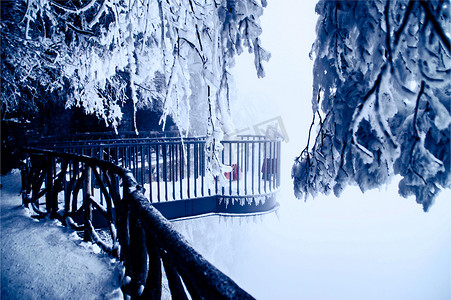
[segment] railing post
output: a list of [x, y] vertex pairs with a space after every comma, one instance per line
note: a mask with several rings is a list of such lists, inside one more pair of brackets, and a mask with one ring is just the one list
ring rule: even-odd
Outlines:
[[165, 201], [168, 201], [168, 174], [167, 165], [168, 163], [167, 158], [168, 160], [167, 154], [168, 156], [167, 146], [164, 142], [162, 145], [163, 164], [163, 175], [164, 185], [165, 197]]
[[[130, 210], [128, 193], [126, 186], [123, 189], [123, 198], [117, 203], [116, 210], [117, 229], [118, 233], [118, 239], [121, 246], [120, 249], [120, 260], [125, 262], [126, 274], [131, 270], [130, 263], [130, 241], [129, 218]], [[117, 189], [117, 193], [119, 196], [119, 183], [117, 180], [115, 183], [115, 188]]]
[[[236, 179], [237, 195], [240, 195], [240, 188], [239, 183], [240, 185], [239, 171], [241, 167], [240, 164], [240, 143], [238, 142], [236, 143], [237, 147], [237, 157], [236, 170], [237, 174]], [[234, 177], [233, 176], [233, 168], [232, 171], [230, 175], [230, 178]]]
[[278, 141], [278, 156], [277, 171], [278, 177], [277, 175], [278, 180], [277, 183], [277, 187], [280, 187], [281, 183], [281, 158], [282, 160], [281, 153], [281, 141]]
[[191, 197], [190, 192], [190, 181], [191, 165], [190, 161], [191, 161], [190, 145], [192, 145], [188, 142], [186, 143], [187, 151], [187, 187], [187, 197], [188, 199]]
[[160, 151], [159, 147], [159, 143], [158, 143], [154, 146], [156, 146], [156, 173], [157, 191], [157, 201], [160, 202], [160, 197], [161, 199], [160, 192], [160, 165], [159, 158], [160, 160], [160, 155], [159, 151]]
[[[76, 184], [76, 180], [74, 180], [73, 186], [73, 190], [71, 190], [72, 194], [73, 194], [72, 203], [72, 210], [73, 212], [77, 211], [78, 207], [78, 192]], [[78, 161], [74, 161], [73, 164], [74, 164], [73, 169], [73, 174], [74, 178], [79, 178], [79, 163]]]
[[[227, 144], [229, 144], [229, 165], [232, 166], [232, 144], [231, 142]], [[229, 195], [232, 195], [232, 176], [229, 176]], [[216, 192], [217, 194], [217, 190], [216, 188]]]
[[54, 172], [53, 163], [53, 158], [49, 157], [48, 156], [46, 166], [47, 172], [46, 176], [45, 183], [47, 189], [46, 198], [46, 207], [47, 213], [51, 213], [52, 218], [56, 212], [55, 211], [54, 195], [53, 190], [54, 186], [53, 181], [53, 170]]
[[86, 163], [85, 165], [85, 170], [86, 174], [84, 179], [83, 190], [83, 199], [84, 221], [85, 226], [84, 233], [84, 241], [91, 241], [91, 237], [90, 226], [89, 224], [92, 220], [92, 210], [90, 202], [91, 190], [91, 168]]
[[[145, 288], [142, 297], [144, 299], [161, 299], [162, 289], [162, 279], [161, 260], [160, 249], [155, 240], [150, 232], [146, 232], [145, 236], [149, 262], [148, 263], [149, 266]], [[176, 297], [172, 299], [177, 299]]]
[[130, 239], [130, 251], [131, 283], [131, 295], [133, 300], [136, 296], [140, 296], [143, 293], [146, 282], [148, 270], [148, 259], [146, 241], [145, 233], [140, 220], [136, 214], [133, 209], [130, 214], [130, 220], [129, 218], [130, 225], [129, 229]]
[[172, 190], [172, 200], [175, 200], [176, 198], [175, 181], [176, 183], [176, 174], [175, 155], [175, 144], [171, 144], [171, 154], [170, 158], [171, 166], [171, 172]]
[[22, 198], [22, 204], [26, 207], [28, 207], [29, 202], [28, 195], [31, 189], [29, 187], [31, 183], [29, 181], [30, 172], [29, 163], [29, 157], [28, 154], [23, 167], [22, 171], [21, 169], [21, 174], [22, 192], [21, 190]]
[[150, 144], [148, 147], [147, 155], [148, 153], [148, 167], [149, 185], [149, 199], [152, 203], [153, 202], [152, 187], [152, 178], [153, 174], [152, 161], [152, 148]]

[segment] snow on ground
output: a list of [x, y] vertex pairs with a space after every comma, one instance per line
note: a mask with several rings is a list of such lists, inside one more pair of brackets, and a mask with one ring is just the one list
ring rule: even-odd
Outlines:
[[1, 177], [0, 204], [1, 213], [0, 232], [1, 258], [0, 262], [1, 270], [1, 299], [122, 299], [122, 294], [119, 288], [119, 268], [117, 262], [104, 254], [99, 254], [100, 250], [97, 246], [82, 241], [74, 231], [61, 226], [59, 222], [48, 219], [38, 221], [30, 217], [28, 209], [21, 206], [21, 198], [19, 194], [21, 184], [19, 172], [14, 172], [8, 175]]

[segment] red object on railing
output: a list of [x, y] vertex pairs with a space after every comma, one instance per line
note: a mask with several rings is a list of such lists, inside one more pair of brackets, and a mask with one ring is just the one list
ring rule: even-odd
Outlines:
[[242, 178], [242, 173], [241, 169], [236, 165], [238, 164], [232, 164], [232, 170], [233, 171], [224, 173], [224, 174], [227, 179], [232, 179], [230, 180], [235, 181]]

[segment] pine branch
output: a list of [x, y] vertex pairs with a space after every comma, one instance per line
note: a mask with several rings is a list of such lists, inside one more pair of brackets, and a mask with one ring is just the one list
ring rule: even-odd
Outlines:
[[420, 136], [420, 132], [417, 123], [418, 114], [420, 101], [421, 98], [424, 93], [425, 87], [425, 81], [422, 81], [421, 84], [419, 92], [417, 97], [416, 102], [415, 110], [413, 120], [413, 124], [415, 135], [415, 136], [418, 140]]
[[183, 37], [182, 37], [178, 39], [185, 41], [191, 48], [195, 50], [201, 60], [203, 65], [205, 65], [207, 61], [207, 60], [204, 56], [203, 58], [201, 51], [203, 50], [199, 50], [196, 45], [185, 38]]
[[197, 24], [195, 24], [196, 32], [196, 33], [198, 40], [200, 48], [201, 51], [203, 52], [202, 40], [201, 39]]
[[410, 16], [415, 4], [418, 1], [414, 0], [410, 0], [405, 12], [403, 20], [400, 27], [398, 29], [395, 33], [394, 36], [394, 47], [397, 47], [401, 35], [409, 20]]
[[[309, 162], [309, 146], [311, 137], [311, 133], [315, 122], [316, 113], [313, 114], [313, 119], [310, 125], [310, 127], [308, 133], [307, 145], [306, 146], [301, 152], [299, 156], [296, 158], [296, 162], [297, 161], [301, 158], [304, 153], [307, 153], [307, 158]], [[317, 102], [319, 103], [320, 101], [321, 87], [317, 95]]]
[[300, 154], [296, 159], [296, 161], [297, 161], [302, 158], [303, 155], [305, 154], [307, 158], [307, 161], [310, 162], [309, 147], [311, 137], [311, 133], [314, 125], [315, 124], [315, 120], [316, 114], [314, 114], [313, 117], [313, 119], [310, 125], [308, 135], [307, 143], [306, 147], [302, 150]]
[[414, 155], [414, 151], [417, 145], [420, 140], [420, 132], [417, 123], [418, 113], [419, 109], [420, 101], [421, 98], [424, 93], [425, 86], [425, 82], [423, 81], [422, 80], [420, 90], [417, 97], [416, 102], [415, 110], [413, 120], [414, 134], [415, 140], [412, 146], [410, 153], [409, 161], [409, 165], [408, 169], [410, 170], [416, 175], [423, 181], [426, 186], [428, 184], [427, 183], [423, 176], [422, 176], [414, 169], [413, 165]]
[[358, 128], [363, 117], [361, 115], [365, 107], [370, 104], [368, 100], [374, 93], [378, 93], [382, 79], [384, 74], [387, 69], [387, 64], [383, 65], [377, 78], [374, 84], [365, 96], [354, 112], [351, 124], [351, 129], [350, 130], [352, 138], [351, 143], [357, 147], [361, 151], [372, 159], [374, 157], [372, 153], [357, 141], [356, 132]]
[[393, 138], [393, 137], [389, 127], [388, 129], [387, 127], [383, 121], [381, 115], [380, 102], [379, 104], [380, 85], [377, 89], [376, 94], [375, 104], [376, 116], [378, 124], [384, 135], [386, 139], [388, 139], [392, 148], [396, 150], [399, 146]]
[[73, 8], [66, 6], [62, 5], [55, 0], [50, 0], [50, 4], [67, 12], [76, 13], [74, 14], [79, 14], [88, 10], [93, 7], [93, 6], [97, 0], [91, 0], [89, 3], [82, 7], [78, 8]]
[[84, 30], [77, 28], [71, 24], [70, 23], [66, 23], [67, 26], [71, 29], [80, 34], [92, 36], [96, 36], [95, 35], [94, 33], [90, 31]]
[[[386, 46], [388, 54], [388, 60], [391, 67], [393, 68], [393, 57], [391, 44], [391, 40], [390, 17], [390, 1], [388, 0], [386, 2], [384, 13], [385, 14], [386, 32]], [[397, 44], [396, 42], [395, 46]]]
[[450, 40], [445, 33], [442, 27], [437, 20], [436, 15], [435, 17], [430, 7], [430, 5], [428, 1], [419, 1], [421, 6], [424, 8], [426, 15], [427, 20], [428, 20], [432, 23], [433, 27], [440, 38], [442, 42], [445, 46], [446, 49], [449, 53], [451, 51], [450, 46]]
[[24, 14], [19, 22], [19, 24], [23, 22], [28, 15], [30, 8], [30, 0], [27, 0], [27, 6], [26, 10]]

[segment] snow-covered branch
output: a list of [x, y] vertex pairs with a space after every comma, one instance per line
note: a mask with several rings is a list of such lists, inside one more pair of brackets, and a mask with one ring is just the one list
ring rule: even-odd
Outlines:
[[[347, 184], [357, 184], [363, 191], [389, 182], [396, 173], [402, 176], [398, 191], [404, 196], [415, 195], [426, 211], [441, 188], [451, 188], [450, 161], [450, 129], [451, 119], [449, 105], [451, 62], [449, 43], [450, 30], [449, 3], [438, 1], [395, 0], [387, 1], [325, 1], [318, 1], [316, 10], [319, 15], [316, 40], [311, 51], [315, 55], [312, 105], [314, 116], [321, 111], [329, 116], [317, 125], [317, 142], [310, 148], [308, 139], [307, 147], [295, 162], [292, 173], [296, 196], [329, 192], [332, 188], [338, 196]], [[318, 103], [318, 91], [322, 91], [321, 103]]]
[[97, 0], [91, 0], [86, 4], [84, 6], [78, 7], [71, 7], [60, 4], [61, 1], [50, 0], [50, 4], [67, 12], [78, 14], [82, 13], [88, 10], [93, 7]]
[[[263, 49], [259, 37], [262, 31], [260, 21], [266, 1], [243, 0], [237, 1], [228, 0], [206, 1], [129, 0], [125, 1], [109, 0], [82, 0], [78, 1], [32, 0], [26, 2], [8, 3], [16, 8], [10, 18], [1, 20], [2, 47], [2, 82], [7, 82], [2, 101], [7, 101], [6, 107], [11, 111], [17, 110], [25, 102], [36, 111], [38, 105], [32, 107], [36, 98], [44, 104], [50, 93], [66, 107], [80, 106], [85, 113], [94, 115], [116, 129], [123, 115], [121, 109], [125, 107], [133, 107], [133, 120], [137, 108], [154, 108], [161, 111], [163, 124], [166, 116], [171, 116], [182, 133], [195, 135], [206, 134], [211, 135], [211, 157], [207, 158], [213, 164], [221, 151], [219, 142], [224, 128], [231, 127], [229, 100], [230, 94], [229, 68], [233, 66], [235, 57], [245, 48], [254, 53], [256, 70], [259, 77], [264, 76], [263, 62], [269, 60], [269, 53]], [[222, 166], [216, 165], [210, 166], [212, 170]], [[16, 43], [9, 43], [7, 39], [14, 39]]]

